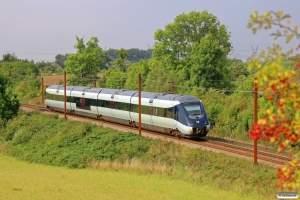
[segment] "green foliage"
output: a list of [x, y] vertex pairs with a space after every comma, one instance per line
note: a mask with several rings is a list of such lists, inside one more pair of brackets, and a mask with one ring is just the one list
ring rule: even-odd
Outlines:
[[0, 63], [3, 62], [11, 62], [18, 61], [21, 59], [18, 59], [16, 55], [14, 53], [10, 54], [12, 53], [5, 53], [7, 54], [3, 54], [3, 58], [0, 62]]
[[190, 68], [187, 64], [189, 62], [191, 53], [193, 50], [194, 43], [199, 43], [206, 35], [211, 34], [214, 39], [218, 40], [218, 44], [226, 56], [232, 47], [229, 41], [230, 34], [227, 31], [225, 26], [220, 24], [220, 23], [214, 15], [208, 13], [207, 11], [199, 12], [192, 11], [188, 14], [181, 14], [177, 16], [174, 20], [174, 22], [166, 25], [164, 30], [160, 29], [155, 32], [154, 39], [156, 40], [153, 51], [153, 58], [169, 61], [171, 64], [172, 69], [178, 70], [184, 68]]
[[147, 77], [149, 72], [149, 66], [151, 61], [145, 60], [141, 60], [138, 62], [133, 64], [128, 68], [127, 75], [127, 79], [125, 84], [125, 88], [128, 89], [134, 90], [138, 90], [138, 74], [140, 73], [142, 76], [142, 85], [144, 85], [145, 79], [144, 81], [143, 77]]
[[249, 110], [244, 110], [243, 112], [239, 112], [237, 116], [237, 120], [239, 123], [237, 125], [237, 129], [236, 127], [237, 132], [244, 133], [249, 131], [252, 127], [252, 125], [254, 121], [253, 111]]
[[227, 66], [229, 75], [228, 76], [231, 81], [235, 81], [241, 77], [245, 77], [249, 76], [249, 72], [247, 68], [247, 63], [245, 63], [241, 60], [237, 59], [228, 59], [227, 62]]
[[14, 119], [8, 122], [4, 130], [0, 135], [2, 137], [9, 141], [9, 150], [6, 152], [10, 155], [17, 156], [27, 161], [59, 166], [63, 165], [73, 168], [80, 168], [88, 166], [92, 160], [115, 160], [121, 158], [130, 159], [133, 157], [139, 157], [148, 150], [149, 143], [144, 143], [148, 140], [135, 134], [125, 133], [116, 134], [114, 130], [108, 129], [103, 129], [91, 124], [74, 122], [68, 122], [62, 119], [58, 119], [54, 116], [46, 116], [33, 113], [29, 113], [21, 115]]
[[15, 82], [12, 89], [12, 93], [14, 93], [20, 101], [21, 102], [25, 103], [26, 102], [41, 95], [40, 92], [41, 85], [41, 81], [38, 79], [23, 79], [19, 81], [15, 81]]
[[65, 67], [65, 62], [67, 59], [69, 54], [61, 55], [63, 54], [57, 54], [55, 57], [55, 63], [58, 64], [63, 70]]
[[124, 72], [120, 71], [114, 67], [110, 67], [106, 73], [105, 78], [105, 87], [110, 88], [119, 89], [123, 89], [127, 78], [127, 74]]
[[223, 50], [219, 45], [218, 40], [210, 33], [202, 38], [199, 43], [195, 42], [192, 49], [190, 57], [190, 66], [191, 64], [190, 77], [191, 85], [203, 88], [207, 88], [211, 87], [216, 88], [225, 88], [230, 86], [230, 82], [226, 81], [228, 78], [225, 75], [229, 74], [226, 68], [226, 54]]
[[300, 33], [298, 29], [298, 26], [290, 27], [289, 26], [291, 21], [290, 20], [291, 16], [289, 14], [285, 14], [281, 11], [276, 12], [272, 11], [268, 11], [266, 12], [262, 15], [258, 15], [257, 11], [254, 11], [251, 16], [251, 20], [248, 24], [248, 28], [252, 29], [253, 33], [256, 34], [257, 30], [262, 29], [271, 29], [273, 25], [274, 26], [278, 26], [282, 29], [277, 29], [276, 33], [275, 33], [270, 34], [276, 39], [280, 37], [285, 36], [286, 39], [286, 43], [289, 43], [296, 35], [296, 37], [300, 35]]
[[60, 65], [55, 62], [47, 62], [41, 61], [43, 62], [39, 62], [35, 64], [37, 66], [40, 71], [42, 75], [50, 75], [57, 74], [55, 75], [63, 74], [63, 69]]
[[[133, 62], [139, 62], [141, 59], [146, 60], [150, 59], [152, 54], [152, 49], [150, 49], [144, 50], [135, 48], [131, 48], [126, 50], [128, 54], [127, 60]], [[118, 50], [114, 49], [110, 49], [106, 51], [106, 52], [109, 58], [113, 61], [117, 59], [118, 55], [116, 52]]]
[[96, 37], [91, 37], [91, 38], [85, 45], [83, 38], [76, 37], [77, 43], [74, 47], [77, 49], [77, 53], [72, 54], [68, 55], [68, 58], [66, 62], [65, 61], [66, 66], [66, 70], [67, 72], [70, 76], [69, 81], [68, 79], [69, 84], [74, 84], [81, 85], [85, 85], [92, 81], [90, 80], [93, 79], [97, 79], [97, 74], [101, 65], [103, 65], [103, 57], [105, 57], [105, 54], [103, 50], [98, 45], [98, 38]]
[[[17, 61], [0, 63], [0, 74], [7, 76], [9, 71], [11, 71], [10, 87], [8, 87], [8, 91], [9, 90], [11, 94], [15, 94], [20, 102], [27, 102], [31, 99], [39, 96], [40, 94], [40, 84], [41, 86], [40, 80], [36, 78], [40, 73], [38, 66], [32, 62], [19, 60]], [[44, 62], [40, 64], [44, 65]]]
[[208, 104], [206, 108], [206, 112], [207, 112], [210, 123], [212, 128], [216, 125], [218, 117], [218, 116], [222, 110], [222, 105], [217, 103], [218, 104]]
[[128, 58], [127, 56], [128, 61], [137, 62], [141, 60], [147, 60], [151, 58], [152, 54], [152, 49], [143, 50], [143, 49], [132, 48], [127, 50], [128, 54]]
[[116, 52], [118, 55], [118, 57], [114, 62], [115, 67], [117, 67], [119, 71], [124, 72], [126, 71], [127, 67], [125, 63], [126, 60], [128, 56], [128, 52], [125, 49], [121, 48], [120, 50], [116, 50]]
[[0, 75], [0, 118], [6, 120], [10, 119], [16, 115], [17, 115], [19, 108], [20, 105], [18, 100], [15, 94], [13, 94], [9, 88], [10, 87], [10, 83], [8, 78], [4, 76]]
[[[149, 73], [145, 82], [144, 81], [145, 86], [143, 89], [146, 91], [167, 93], [171, 93], [171, 84], [174, 83], [175, 83], [176, 78], [174, 71], [167, 70], [167, 69], [159, 65], [157, 65], [153, 67]], [[178, 78], [177, 81], [179, 81]]]
[[31, 62], [24, 60], [26, 61], [23, 61], [5, 62], [0, 63], [0, 73], [6, 75], [8, 75], [9, 71], [11, 70], [12, 77], [20, 77], [31, 76], [35, 77], [39, 75], [39, 70], [33, 62]]

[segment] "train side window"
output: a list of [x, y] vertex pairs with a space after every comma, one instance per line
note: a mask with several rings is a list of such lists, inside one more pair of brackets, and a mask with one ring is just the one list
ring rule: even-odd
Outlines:
[[53, 100], [55, 100], [55, 95], [51, 94], [50, 94], [46, 92], [46, 96], [45, 94], [46, 98], [46, 99]]
[[148, 106], [142, 106], [141, 105], [142, 109], [141, 113], [144, 114], [148, 114]]
[[76, 107], [79, 107], [80, 109], [81, 105], [80, 98], [78, 97], [74, 97], [75, 103], [76, 103]]
[[138, 105], [134, 104], [131, 104], [131, 106], [130, 111], [133, 112], [139, 113], [138, 112]]
[[98, 100], [98, 107], [104, 107], [104, 101], [102, 100]]
[[169, 118], [173, 118], [174, 107], [169, 107], [171, 108], [167, 108], [167, 117]]
[[162, 117], [164, 116], [164, 108], [158, 108], [157, 106], [156, 111], [156, 115]]
[[110, 108], [110, 101], [107, 101], [103, 100], [103, 105], [104, 103], [103, 107], [108, 108]]
[[93, 99], [90, 99], [90, 105], [93, 106], [97, 106], [97, 100]]
[[118, 102], [114, 102], [114, 108], [120, 110], [128, 111], [129, 107], [129, 104], [128, 103]]
[[57, 95], [55, 95], [55, 100], [60, 101], [62, 101], [61, 98], [63, 96]]
[[110, 101], [102, 100], [98, 100], [98, 107], [109, 108], [110, 108]]

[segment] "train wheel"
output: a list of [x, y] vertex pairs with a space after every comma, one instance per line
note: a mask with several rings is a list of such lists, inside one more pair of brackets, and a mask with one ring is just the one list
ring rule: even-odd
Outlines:
[[131, 123], [133, 128], [136, 128], [136, 124], [135, 121], [131, 121], [133, 122]]
[[98, 115], [97, 118], [101, 121], [103, 121], [102, 115]]
[[179, 130], [173, 130], [173, 135], [176, 137], [181, 137], [181, 134]]

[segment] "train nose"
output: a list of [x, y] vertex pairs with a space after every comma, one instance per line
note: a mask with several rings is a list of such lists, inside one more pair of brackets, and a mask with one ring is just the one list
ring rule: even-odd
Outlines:
[[206, 132], [208, 133], [210, 130], [210, 124], [208, 125], [206, 125]]

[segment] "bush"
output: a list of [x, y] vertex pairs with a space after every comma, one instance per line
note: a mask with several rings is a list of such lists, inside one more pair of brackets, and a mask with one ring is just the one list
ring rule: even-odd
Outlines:
[[66, 121], [62, 119], [57, 119], [57, 115], [51, 116], [40, 115], [35, 113], [26, 113], [21, 115], [14, 119], [8, 122], [4, 130], [1, 134], [9, 143], [8, 154], [14, 156], [18, 156], [25, 160], [59, 166], [63, 165], [74, 168], [80, 168], [88, 166], [92, 159], [107, 160], [113, 161], [122, 157], [129, 159], [143, 155], [147, 151], [148, 145], [144, 143], [147, 139], [131, 133], [126, 133], [116, 134], [114, 130], [110, 129], [100, 129], [96, 125], [71, 121]]

